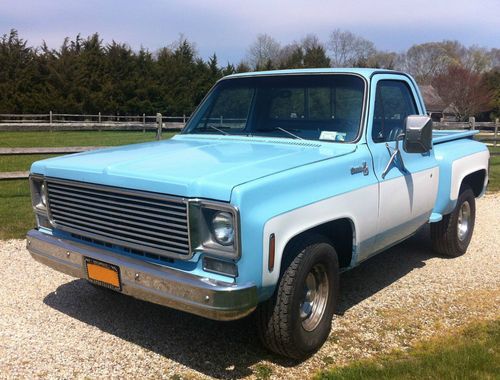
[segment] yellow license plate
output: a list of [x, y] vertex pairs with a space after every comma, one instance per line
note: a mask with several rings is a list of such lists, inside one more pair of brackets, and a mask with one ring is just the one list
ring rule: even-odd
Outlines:
[[86, 269], [87, 275], [88, 280], [99, 285], [116, 289], [121, 290], [120, 274], [118, 266], [110, 264], [104, 262], [89, 258], [85, 258]]

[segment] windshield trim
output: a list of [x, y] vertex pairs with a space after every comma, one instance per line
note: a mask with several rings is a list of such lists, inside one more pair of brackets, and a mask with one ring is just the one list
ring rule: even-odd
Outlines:
[[[365, 76], [358, 73], [350, 72], [337, 72], [309, 73], [307, 72], [303, 73], [299, 72], [295, 73], [279, 74], [274, 74], [271, 72], [267, 74], [262, 74], [248, 75], [248, 77], [267, 77], [274, 76], [272, 77], [301, 76], [320, 76], [324, 75], [328, 76], [337, 75], [346, 75], [355, 76], [362, 79], [364, 85], [362, 109], [359, 128], [356, 138], [351, 141], [334, 141], [304, 138], [305, 141], [319, 141], [332, 143], [351, 144], [358, 143], [361, 139], [366, 128], [367, 106], [369, 100], [368, 97], [368, 82]], [[212, 93], [218, 84], [223, 81], [236, 79], [239, 77], [227, 76], [218, 80], [207, 93], [202, 100], [197, 106], [189, 118], [184, 127], [179, 134], [191, 134], [187, 131], [187, 127], [192, 116], [196, 114], [206, 100]], [[241, 135], [245, 137], [245, 134]]]

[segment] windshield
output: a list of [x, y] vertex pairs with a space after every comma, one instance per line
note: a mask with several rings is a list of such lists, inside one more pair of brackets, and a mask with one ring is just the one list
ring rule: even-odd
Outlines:
[[189, 121], [183, 133], [194, 133], [265, 136], [334, 141], [339, 142], [349, 142], [356, 139], [359, 131], [363, 107], [364, 89], [364, 81], [355, 75], [283, 75], [281, 76], [262, 76], [237, 78], [220, 81], [212, 90]]

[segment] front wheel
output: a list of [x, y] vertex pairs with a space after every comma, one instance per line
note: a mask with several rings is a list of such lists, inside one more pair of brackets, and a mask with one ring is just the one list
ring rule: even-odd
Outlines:
[[466, 251], [471, 240], [474, 228], [476, 207], [475, 206], [475, 196], [472, 190], [469, 186], [465, 185], [462, 188], [454, 211], [450, 214], [444, 216], [440, 222], [431, 224], [431, 237], [433, 249], [439, 254], [450, 257], [457, 257], [463, 255]]
[[273, 297], [259, 306], [256, 313], [259, 336], [264, 345], [273, 352], [295, 359], [303, 359], [309, 356], [319, 349], [327, 338], [330, 332], [332, 319], [338, 297], [339, 280], [338, 259], [335, 249], [322, 237], [308, 238], [300, 245], [288, 252], [294, 258], [284, 270], [277, 289]]

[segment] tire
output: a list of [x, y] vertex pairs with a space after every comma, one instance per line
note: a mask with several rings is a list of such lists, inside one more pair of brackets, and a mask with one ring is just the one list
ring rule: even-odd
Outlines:
[[[283, 264], [282, 273], [278, 286], [273, 297], [260, 305], [256, 311], [256, 315], [259, 337], [266, 348], [280, 355], [300, 360], [307, 358], [319, 349], [328, 337], [331, 330], [332, 319], [338, 298], [339, 280], [339, 270], [337, 253], [330, 243], [323, 237], [315, 235], [303, 240], [302, 244], [296, 244], [287, 252], [288, 262]], [[317, 291], [307, 292], [308, 287]]]
[[445, 215], [441, 221], [430, 225], [432, 245], [434, 251], [441, 255], [451, 257], [459, 257], [465, 253], [471, 240], [474, 228], [476, 207], [475, 206], [475, 196], [471, 188], [467, 185], [463, 185], [460, 192], [455, 209], [451, 214]]

